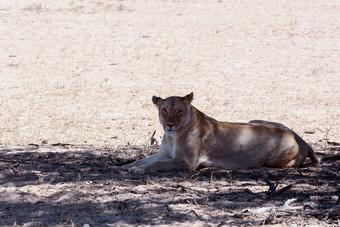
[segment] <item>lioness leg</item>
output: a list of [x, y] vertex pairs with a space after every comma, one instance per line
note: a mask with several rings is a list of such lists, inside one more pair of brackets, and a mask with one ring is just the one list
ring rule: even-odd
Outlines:
[[180, 170], [184, 170], [189, 169], [189, 166], [186, 161], [180, 158], [173, 158], [175, 159], [158, 160], [142, 165], [134, 166], [128, 169], [130, 171], [128, 172], [139, 173], [145, 173], [158, 172], [162, 172]]
[[164, 159], [164, 160], [168, 158], [164, 157], [158, 153], [155, 154], [147, 158], [139, 160], [134, 161], [134, 162], [121, 166], [113, 166], [110, 168], [121, 170], [129, 170], [129, 168], [134, 167], [138, 167], [145, 166], [151, 163], [159, 161]]
[[129, 172], [138, 173], [162, 172], [167, 171], [171, 171], [189, 169], [189, 166], [186, 161], [185, 161], [181, 158], [168, 158], [165, 156], [161, 155], [158, 153], [147, 158], [135, 161], [135, 162], [121, 166], [114, 166], [110, 167], [113, 169], [124, 170], [128, 170]]
[[299, 150], [299, 146], [296, 144], [293, 148], [284, 152], [282, 159], [282, 166], [280, 167], [293, 167], [301, 165], [304, 161], [306, 156], [306, 154], [301, 154], [301, 152]]

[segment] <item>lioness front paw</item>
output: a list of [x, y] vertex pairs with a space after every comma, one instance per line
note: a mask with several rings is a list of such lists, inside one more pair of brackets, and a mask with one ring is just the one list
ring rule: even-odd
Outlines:
[[145, 170], [144, 169], [139, 167], [134, 166], [128, 169], [129, 174], [130, 173], [137, 174], [141, 174], [145, 173]]

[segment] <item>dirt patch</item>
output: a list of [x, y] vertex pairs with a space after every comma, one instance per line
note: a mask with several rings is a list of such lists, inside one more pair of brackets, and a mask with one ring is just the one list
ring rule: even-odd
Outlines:
[[[321, 167], [307, 163], [303, 168], [277, 169], [264, 168], [247, 170], [202, 169], [196, 172], [177, 172], [142, 175], [135, 175], [124, 172], [116, 172], [109, 169], [109, 165], [126, 163], [139, 158], [143, 158], [145, 153], [142, 148], [132, 147], [122, 147], [118, 149], [103, 147], [64, 145], [44, 145], [40, 146], [0, 148], [0, 226], [12, 225], [39, 226], [53, 225], [94, 226], [160, 225], [196, 225], [200, 226], [247, 225], [277, 224], [282, 225], [309, 225], [330, 226], [338, 224], [340, 216], [339, 198], [340, 194], [339, 181], [340, 161], [324, 163]], [[156, 151], [157, 147], [148, 148], [148, 155]]]

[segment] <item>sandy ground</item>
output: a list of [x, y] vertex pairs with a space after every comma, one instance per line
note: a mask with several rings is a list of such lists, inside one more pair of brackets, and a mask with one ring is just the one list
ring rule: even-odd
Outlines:
[[[114, 149], [90, 146], [50, 144], [41, 146], [15, 147], [0, 147], [0, 226], [140, 226], [156, 225], [175, 226], [259, 226], [264, 224], [282, 226], [338, 226], [340, 217], [340, 193], [339, 180], [340, 161], [325, 163], [319, 167], [308, 163], [301, 168], [277, 169], [262, 168], [247, 170], [233, 170], [203, 169], [193, 173], [181, 172], [140, 175], [109, 170], [108, 166], [122, 164], [147, 155], [140, 147], [124, 147]], [[152, 147], [149, 152], [157, 151], [157, 147]], [[339, 144], [331, 148], [340, 149]]]
[[[159, 141], [163, 133], [150, 97], [157, 96], [184, 95], [194, 91], [193, 105], [210, 116], [223, 121], [245, 121], [261, 119], [281, 122], [296, 131], [321, 154], [338, 153], [340, 123], [340, 1], [299, 1], [192, 1], [99, 1], [65, 0], [61, 1], [41, 0], [2, 0], [0, 4], [0, 201], [0, 224], [82, 225], [87, 223], [92, 226], [110, 224], [155, 224], [161, 215], [165, 224], [191, 223], [219, 225], [260, 224], [264, 217], [240, 214], [242, 208], [253, 206], [244, 196], [253, 193], [250, 200], [268, 201], [280, 207], [290, 198], [297, 198], [300, 207], [311, 201], [310, 209], [317, 208], [316, 201], [329, 204], [321, 210], [329, 212], [337, 194], [339, 162], [321, 167], [307, 166], [296, 175], [296, 170], [253, 170], [249, 172], [220, 173], [215, 185], [208, 182], [211, 171], [204, 172], [200, 180], [183, 177], [183, 173], [137, 176], [109, 171], [105, 167], [118, 161], [122, 162], [143, 157], [156, 150], [146, 146], [154, 130]], [[322, 225], [335, 224], [325, 215], [315, 215], [299, 209], [297, 213], [284, 214], [274, 220], [273, 224], [316, 223]], [[263, 171], [269, 171], [276, 181], [288, 173], [288, 184], [301, 185], [271, 198], [266, 193], [268, 187], [261, 178]], [[178, 202], [175, 197], [182, 193], [189, 193], [193, 200]], [[315, 180], [321, 177], [325, 188], [315, 187]], [[298, 193], [308, 194], [312, 190], [319, 190], [306, 200]], [[214, 209], [211, 219], [204, 216], [205, 209]], [[80, 193], [81, 203], [72, 200], [75, 192]], [[166, 198], [176, 196], [167, 201], [154, 197], [161, 193]], [[86, 180], [81, 176], [84, 171], [90, 174]], [[89, 204], [88, 210], [81, 211], [83, 204]], [[163, 206], [165, 215], [156, 213]], [[206, 183], [208, 191], [200, 192]], [[177, 184], [189, 184], [182, 189]], [[292, 217], [297, 222], [288, 223]], [[135, 216], [131, 213], [138, 206]], [[221, 198], [215, 190], [221, 190]], [[161, 204], [149, 202], [159, 200]], [[141, 215], [149, 212], [150, 216]]]

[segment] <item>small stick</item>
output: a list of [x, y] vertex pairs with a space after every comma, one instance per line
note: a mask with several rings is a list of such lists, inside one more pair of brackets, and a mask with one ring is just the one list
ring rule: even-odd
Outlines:
[[269, 214], [264, 221], [263, 225], [264, 224], [268, 224], [272, 223], [272, 222], [276, 216], [276, 209], [272, 209]]
[[291, 184], [289, 185], [284, 187], [279, 190], [278, 189], [277, 195], [278, 195], [292, 188], [293, 185]]
[[156, 131], [154, 131], [150, 139], [150, 144], [152, 145], [156, 144], [154, 145], [158, 145], [158, 142], [154, 136], [155, 136]]
[[269, 186], [270, 196], [275, 197], [276, 195], [276, 189], [278, 185], [278, 183], [274, 184], [268, 177], [267, 173], [265, 173], [263, 174], [264, 180], [267, 184]]
[[196, 217], [200, 217], [199, 216], [194, 210], [192, 210], [187, 213], [188, 214], [193, 213]]
[[211, 171], [211, 174], [209, 183], [210, 185], [213, 181], [213, 171]]
[[166, 204], [164, 205], [166, 209], [168, 212], [169, 213], [173, 212], [172, 211], [172, 209], [168, 206], [170, 205]]
[[335, 161], [340, 159], [340, 154], [336, 154], [334, 155], [333, 155], [321, 157], [321, 161]]
[[338, 186], [338, 198], [335, 204], [336, 205], [340, 205], [340, 186]]

